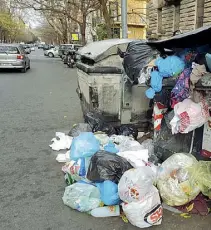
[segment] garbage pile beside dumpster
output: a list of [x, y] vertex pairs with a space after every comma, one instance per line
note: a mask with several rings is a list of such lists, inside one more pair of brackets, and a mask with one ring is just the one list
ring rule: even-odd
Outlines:
[[[153, 128], [144, 134], [144, 138], [138, 139], [139, 133], [137, 127], [132, 121], [116, 126], [104, 120], [101, 111], [96, 112], [97, 103], [94, 111], [85, 114], [85, 123], [75, 125], [69, 133], [70, 138], [60, 134], [60, 137], [66, 141], [60, 141], [53, 139], [54, 144], [50, 146], [55, 150], [68, 149], [67, 153], [56, 157], [65, 163], [62, 168], [67, 186], [64, 193], [63, 200], [64, 204], [78, 211], [86, 213], [95, 217], [106, 217], [119, 216], [128, 220], [131, 224], [140, 228], [145, 228], [162, 224], [163, 208], [182, 215], [197, 214], [204, 216], [210, 214], [211, 184], [211, 84], [211, 47], [208, 42], [211, 34], [211, 27], [206, 27], [183, 35], [179, 35], [167, 40], [154, 42], [130, 42], [125, 53], [121, 53], [124, 68], [127, 76], [124, 80], [124, 85], [128, 80], [130, 84], [144, 84], [146, 89], [145, 97], [153, 111], [151, 121]], [[114, 114], [121, 114], [119, 105]], [[63, 145], [53, 146], [58, 143]], [[148, 51], [139, 53], [142, 50]]]
[[[145, 140], [142, 144], [135, 140], [132, 133], [125, 133], [129, 136], [112, 134], [110, 136], [102, 132], [84, 132], [90, 131], [90, 127], [86, 124], [74, 125], [72, 129], [69, 133], [74, 135], [73, 139], [64, 158], [66, 162], [62, 167], [62, 171], [67, 185], [62, 199], [65, 205], [80, 212], [84, 212], [95, 217], [107, 217], [118, 216], [128, 220], [132, 224], [140, 228], [144, 228], [161, 224], [163, 215], [163, 204], [165, 209], [171, 208], [179, 213], [191, 213], [203, 215], [208, 215], [209, 211], [207, 202], [211, 196], [211, 184], [209, 183], [211, 175], [211, 162], [197, 161], [195, 157], [188, 153], [180, 153], [174, 154], [161, 164], [149, 162], [150, 155], [156, 154], [152, 150], [153, 141], [149, 139]], [[205, 211], [201, 211], [201, 207], [197, 206], [197, 199], [202, 200]], [[185, 204], [189, 204], [186, 208]]]

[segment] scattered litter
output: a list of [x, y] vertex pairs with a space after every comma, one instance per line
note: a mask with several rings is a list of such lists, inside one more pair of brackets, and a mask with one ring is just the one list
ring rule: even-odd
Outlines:
[[61, 154], [61, 153], [57, 155], [56, 160], [61, 163], [69, 162], [70, 160], [70, 151], [68, 151], [64, 154]]
[[73, 137], [68, 136], [63, 133], [59, 132], [56, 132], [56, 138], [54, 138], [50, 141], [53, 142], [51, 145], [49, 145], [52, 149], [56, 151], [70, 149], [70, 147], [72, 143]]
[[120, 216], [120, 209], [119, 205], [115, 205], [117, 206], [111, 206], [101, 207], [94, 209], [91, 211], [91, 215], [95, 217], [109, 217]]

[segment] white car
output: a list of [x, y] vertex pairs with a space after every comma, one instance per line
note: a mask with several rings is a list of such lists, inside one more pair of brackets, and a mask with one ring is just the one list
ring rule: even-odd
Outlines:
[[45, 51], [44, 54], [46, 56], [51, 57], [49, 58], [58, 57], [58, 49], [56, 46], [55, 48], [51, 48], [51, 49]]
[[31, 51], [35, 51], [35, 47], [31, 47]]

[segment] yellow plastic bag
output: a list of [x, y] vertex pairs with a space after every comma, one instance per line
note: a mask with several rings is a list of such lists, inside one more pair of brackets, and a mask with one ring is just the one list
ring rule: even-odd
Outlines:
[[189, 171], [191, 175], [193, 180], [197, 182], [198, 186], [203, 194], [208, 197], [211, 198], [211, 162], [209, 161], [199, 161], [198, 163], [189, 168]]

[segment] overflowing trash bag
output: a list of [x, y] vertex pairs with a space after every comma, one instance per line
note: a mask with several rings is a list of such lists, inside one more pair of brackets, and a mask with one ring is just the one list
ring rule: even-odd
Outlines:
[[192, 200], [200, 193], [200, 189], [198, 185], [197, 186], [197, 181], [192, 178], [191, 174], [188, 169], [197, 165], [197, 160], [190, 154], [176, 153], [163, 162], [159, 170], [158, 175], [157, 186], [160, 193], [162, 199], [164, 203], [168, 204], [170, 206], [180, 206], [185, 204]]
[[85, 123], [81, 123], [73, 125], [73, 127], [68, 134], [69, 136], [76, 137], [80, 135], [81, 133], [86, 132], [92, 132], [92, 130], [89, 124]]
[[131, 164], [126, 160], [123, 158], [114, 154], [103, 151], [99, 151], [93, 156], [92, 156], [87, 174], [87, 179], [94, 182], [102, 182], [106, 180], [109, 180], [117, 184], [124, 173], [124, 172], [132, 168]]
[[162, 221], [163, 214], [163, 210], [160, 199], [159, 193], [157, 189], [153, 186], [149, 192], [144, 196], [142, 200], [135, 202], [127, 203], [123, 203], [122, 206], [124, 212], [131, 224], [140, 228], [145, 228], [150, 227], [156, 225], [160, 225]]
[[211, 198], [211, 162], [209, 161], [199, 161], [198, 163], [192, 166], [189, 170], [193, 179], [193, 180], [197, 182], [197, 185], [200, 189], [203, 194], [204, 195], [210, 198]]
[[93, 133], [100, 131], [107, 134], [109, 136], [114, 135], [112, 134], [116, 134], [116, 132], [115, 128], [111, 125], [107, 123], [103, 120], [102, 116], [96, 113], [88, 112], [85, 116], [85, 122], [87, 123], [91, 126], [92, 132], [95, 132]]
[[100, 206], [101, 201], [100, 198], [100, 192], [98, 188], [92, 185], [83, 183], [76, 183], [66, 187], [65, 190], [64, 194], [62, 198], [63, 201], [65, 205], [66, 205], [81, 212], [87, 212]]
[[136, 140], [138, 136], [138, 129], [131, 125], [121, 125], [120, 127], [116, 128], [117, 132], [117, 135], [130, 136], [131, 136]]
[[89, 157], [95, 154], [100, 148], [100, 144], [98, 140], [96, 138], [93, 133], [89, 132], [84, 132], [86, 133], [81, 133], [79, 136], [74, 138], [72, 142], [70, 153], [70, 159], [72, 160], [76, 160], [83, 157]]
[[149, 166], [142, 166], [142, 167], [135, 169], [131, 169], [125, 172], [121, 178], [118, 185], [118, 188], [120, 199], [127, 203], [139, 201], [143, 199], [143, 198], [147, 193], [153, 189], [153, 183], [155, 179], [155, 174]]
[[98, 183], [96, 184], [100, 191], [101, 196], [101, 200], [104, 204], [109, 206], [112, 205], [117, 205], [121, 203], [118, 192], [118, 185], [111, 181], [107, 180], [103, 182], [102, 183]]
[[132, 82], [136, 82], [140, 75], [140, 73], [143, 67], [149, 63], [149, 62], [157, 57], [158, 53], [158, 51], [157, 50], [152, 48], [151, 46], [147, 45], [146, 41], [142, 41], [138, 40], [136, 41], [130, 42], [127, 48], [126, 52], [124, 56], [123, 65], [125, 72]]

